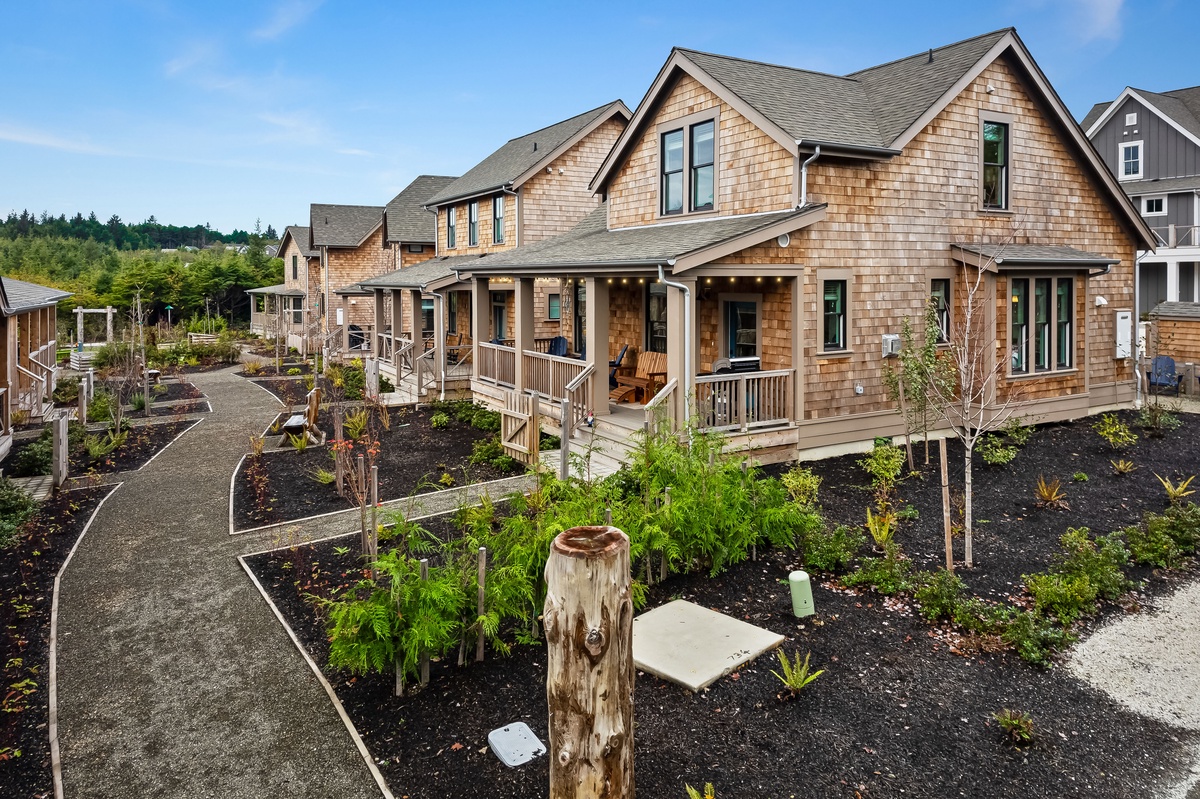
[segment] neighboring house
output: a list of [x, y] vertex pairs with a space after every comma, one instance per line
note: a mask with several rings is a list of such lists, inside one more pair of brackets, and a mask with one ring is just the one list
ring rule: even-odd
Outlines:
[[45, 418], [53, 408], [53, 395], [57, 379], [57, 327], [56, 306], [59, 301], [72, 295], [68, 292], [6, 277], [0, 277], [0, 370], [0, 459], [11, 450], [13, 414], [19, 413], [33, 420]]
[[[643, 427], [650, 413], [609, 400], [609, 362], [629, 346], [624, 366], [660, 352], [666, 372], [641, 395], [678, 420], [693, 414], [701, 427], [730, 431], [730, 446], [754, 446], [763, 461], [809, 456], [902, 433], [902, 421], [884, 386], [886, 337], [899, 333], [906, 317], [919, 324], [929, 299], [937, 299], [950, 336], [963, 321], [966, 279], [983, 270], [986, 311], [1005, 398], [1021, 387], [1023, 417], [1040, 421], [1066, 419], [1129, 403], [1135, 395], [1134, 365], [1116, 346], [1127, 338], [1133, 302], [1135, 253], [1154, 244], [1151, 232], [1076, 124], [1013, 29], [1005, 29], [841, 77], [681, 49], [674, 49], [590, 185], [607, 202], [567, 234], [476, 260], [458, 273], [472, 282], [476, 327], [483, 329], [497, 284], [516, 294], [514, 346], [475, 341], [475, 398], [519, 415], [530, 390], [541, 397], [542, 426], [552, 427], [566, 398], [573, 428], [594, 412], [597, 432], [616, 441]], [[548, 279], [576, 287], [580, 301], [571, 315], [586, 359], [555, 358], [536, 350], [535, 284]]]
[[362, 357], [369, 354], [373, 336], [374, 312], [369, 293], [354, 290], [340, 291], [361, 281], [388, 272], [392, 267], [392, 253], [384, 244], [384, 207], [313, 204], [310, 209], [310, 250], [318, 252], [320, 275], [318, 284], [310, 287], [309, 303], [315, 294], [324, 337], [323, 348], [331, 354]]
[[1138, 315], [1145, 315], [1161, 302], [1195, 302], [1200, 300], [1200, 86], [1158, 93], [1127, 87], [1114, 101], [1096, 104], [1080, 123], [1102, 158], [1155, 234], [1155, 246], [1140, 253], [1138, 285]]
[[[496, 281], [485, 301], [487, 313], [482, 327], [475, 325], [469, 286], [459, 281], [455, 271], [483, 259], [567, 232], [601, 204], [588, 185], [630, 118], [629, 109], [619, 100], [511, 140], [464, 174], [423, 198], [428, 217], [436, 219], [436, 260], [420, 268], [404, 266], [380, 277], [360, 283], [360, 288], [375, 292], [376, 330], [405, 330], [411, 338], [396, 340], [396, 354], [415, 351], [428, 362], [423, 373], [435, 375], [443, 391], [447, 382], [457, 380], [465, 387], [468, 375], [466, 349], [477, 338], [511, 342], [516, 325], [516, 307], [511, 285]], [[537, 282], [532, 316], [539, 347], [545, 350], [553, 338], [563, 335], [572, 349], [571, 328], [564, 316], [569, 290], [556, 278]], [[400, 379], [420, 364], [396, 363], [392, 355], [384, 352], [380, 369], [392, 379]], [[435, 328], [445, 333], [431, 336], [431, 348], [413, 346], [419, 331], [431, 331]], [[410, 309], [414, 301], [422, 302], [421, 324], [416, 325]], [[393, 295], [408, 296], [396, 314]]]
[[310, 289], [321, 286], [320, 252], [310, 247], [310, 228], [303, 226], [288, 226], [279, 245], [279, 257], [284, 261], [284, 284], [247, 290], [252, 297], [251, 331], [271, 340], [282, 335], [287, 345], [305, 354], [319, 350], [320, 320], [318, 304], [319, 289], [310, 295]]

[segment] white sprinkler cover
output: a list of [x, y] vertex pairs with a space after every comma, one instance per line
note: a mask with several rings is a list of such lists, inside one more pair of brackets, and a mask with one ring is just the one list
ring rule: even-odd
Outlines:
[[508, 767], [515, 767], [526, 763], [546, 753], [546, 748], [525, 722], [516, 722], [491, 731], [488, 735], [488, 743], [494, 754]]

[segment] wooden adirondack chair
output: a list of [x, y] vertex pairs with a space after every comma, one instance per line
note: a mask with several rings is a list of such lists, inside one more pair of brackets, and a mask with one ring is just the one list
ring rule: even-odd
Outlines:
[[631, 374], [616, 374], [617, 387], [610, 391], [610, 399], [620, 402], [627, 401], [631, 398], [641, 402], [647, 401], [654, 396], [660, 386], [666, 382], [666, 353], [643, 352], [638, 355], [635, 371]]

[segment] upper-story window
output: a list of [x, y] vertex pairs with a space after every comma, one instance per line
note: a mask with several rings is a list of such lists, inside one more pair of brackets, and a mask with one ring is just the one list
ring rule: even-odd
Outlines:
[[1144, 216], [1159, 216], [1166, 215], [1167, 211], [1166, 199], [1165, 195], [1160, 195], [1156, 196], [1147, 196], [1142, 198], [1142, 212]]
[[1143, 178], [1143, 160], [1142, 141], [1119, 143], [1120, 167], [1119, 176], [1121, 180], [1134, 180]]
[[406, 246], [409, 253], [424, 253], [424, 245], [418, 244], [410, 244]]
[[[660, 127], [659, 137], [660, 151], [660, 214], [664, 216], [679, 214], [711, 211], [715, 209], [716, 169], [716, 139], [717, 121], [710, 110]], [[672, 125], [678, 126], [671, 129], [662, 130]]]
[[1125, 126], [1132, 126], [1137, 125], [1138, 114], [1135, 112], [1125, 114]]
[[493, 234], [493, 243], [499, 244], [504, 242], [504, 196], [502, 195], [497, 197], [493, 198], [493, 212], [492, 216]]
[[931, 280], [931, 300], [935, 305], [938, 327], [938, 343], [945, 343], [949, 342], [950, 323], [951, 279], [937, 278]]
[[450, 207], [447, 212], [447, 248], [451, 249], [456, 247], [456, 207]]
[[983, 136], [982, 179], [983, 193], [982, 201], [984, 209], [1003, 210], [1009, 209], [1009, 189], [1010, 127], [1006, 122], [985, 120], [983, 122]]
[[474, 201], [469, 204], [468, 209], [468, 246], [478, 246], [478, 201]]
[[292, 280], [298, 280], [298, 255], [292, 255]]

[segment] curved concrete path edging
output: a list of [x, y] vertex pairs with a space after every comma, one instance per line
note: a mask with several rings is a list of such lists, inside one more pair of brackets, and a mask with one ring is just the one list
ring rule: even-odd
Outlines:
[[54, 790], [56, 799], [63, 799], [64, 795], [61, 760], [58, 737], [57, 683], [57, 641], [58, 609], [61, 579], [76, 551], [87, 534], [105, 502], [121, 487], [122, 483], [116, 483], [100, 501], [92, 513], [76, 541], [56, 574], [53, 586], [49, 640], [48, 669], [48, 730]]
[[250, 555], [241, 555], [237, 560], [284, 630], [321, 685], [350, 736], [385, 799], [395, 799], [355, 726], [345, 710], [336, 693], [318, 665], [307, 652], [298, 638], [245, 560]]

